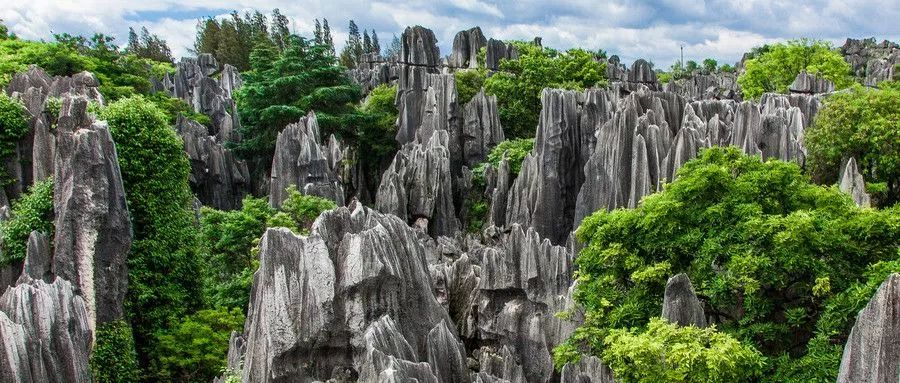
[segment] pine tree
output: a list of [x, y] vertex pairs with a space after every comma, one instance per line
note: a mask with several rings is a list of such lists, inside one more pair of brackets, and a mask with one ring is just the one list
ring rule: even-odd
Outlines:
[[359, 32], [359, 28], [353, 20], [349, 20], [349, 36], [347, 45], [351, 47], [351, 54], [354, 60], [359, 58], [363, 52], [363, 43]]
[[136, 54], [140, 51], [140, 41], [138, 40], [138, 36], [133, 27], [129, 27], [128, 43], [126, 49], [129, 53]]
[[330, 54], [333, 56], [335, 55], [335, 47], [333, 39], [330, 30], [329, 24], [327, 19], [323, 19], [323, 44], [328, 46]]
[[324, 43], [322, 28], [320, 23], [318, 19], [315, 19], [314, 41], [316, 45], [323, 45]]
[[373, 28], [372, 32], [371, 39], [372, 50], [369, 52], [378, 55], [380, 55], [381, 51], [381, 48], [380, 43], [378, 39], [377, 34]]
[[364, 30], [363, 35], [363, 52], [365, 53], [369, 53], [373, 50], [371, 40], [369, 36], [368, 31]]
[[272, 17], [271, 38], [278, 47], [280, 51], [284, 50], [287, 44], [287, 39], [290, 34], [289, 27], [289, 21], [287, 17], [281, 13], [279, 9], [273, 9]]
[[401, 48], [401, 44], [400, 40], [396, 34], [394, 34], [390, 45], [384, 55], [387, 57], [399, 56]]

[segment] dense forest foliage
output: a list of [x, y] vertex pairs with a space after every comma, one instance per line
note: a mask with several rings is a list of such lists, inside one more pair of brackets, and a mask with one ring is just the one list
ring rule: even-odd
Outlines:
[[[620, 382], [792, 382], [833, 381], [852, 319], [888, 274], [900, 270], [900, 88], [888, 80], [877, 89], [854, 85], [847, 62], [828, 43], [799, 39], [754, 49], [737, 80], [747, 100], [769, 92], [785, 92], [800, 70], [822, 76], [844, 90], [827, 96], [806, 139], [808, 166], [745, 155], [735, 148], [710, 148], [678, 170], [676, 179], [632, 209], [601, 210], [586, 218], [576, 232], [583, 248], [578, 256], [576, 300], [584, 308], [585, 322], [554, 354], [558, 366], [592, 353], [608, 364]], [[305, 236], [319, 213], [337, 207], [332, 201], [305, 195], [292, 187], [280, 208], [272, 208], [263, 196], [247, 196], [237, 210], [196, 209], [189, 184], [190, 163], [173, 125], [179, 114], [208, 125], [210, 120], [181, 100], [153, 90], [150, 80], [175, 72], [167, 43], [143, 28], [139, 34], [132, 30], [126, 47], [118, 47], [110, 36], [55, 35], [54, 41], [28, 41], [17, 38], [0, 25], [0, 86], [32, 64], [60, 77], [87, 70], [97, 76], [106, 105], [91, 105], [96, 118], [106, 120], [115, 143], [135, 235], [128, 262], [127, 319], [98, 328], [92, 370], [97, 381], [122, 382], [151, 381], [208, 382], [223, 372], [230, 333], [243, 327], [258, 259], [258, 240], [268, 227], [285, 227]], [[245, 84], [235, 93], [242, 141], [227, 143], [257, 176], [269, 173], [278, 133], [313, 110], [325, 136], [333, 134], [350, 147], [373, 185], [396, 152], [397, 86], [382, 85], [365, 94], [347, 73], [365, 54], [398, 54], [398, 38], [383, 46], [374, 30], [363, 32], [350, 20], [349, 41], [336, 53], [328, 20], [318, 21], [310, 39], [291, 33], [287, 18], [276, 9], [270, 19], [258, 12], [200, 20], [194, 50], [239, 68]], [[584, 49], [556, 50], [525, 42], [514, 42], [519, 58], [502, 60], [496, 73], [481, 69], [458, 70], [454, 75], [461, 105], [482, 90], [496, 97], [505, 137], [473, 171], [473, 183], [483, 188], [485, 167], [497, 167], [505, 157], [514, 177], [533, 146], [543, 88], [583, 89], [608, 85], [605, 56]], [[36, 183], [11, 205], [12, 219], [0, 223], [0, 265], [24, 259], [28, 235], [35, 229], [53, 237], [53, 180]], [[667, 278], [685, 272], [716, 323], [711, 328], [679, 327], [658, 318]], [[29, 128], [23, 103], [0, 93], [0, 158], [8, 160]], [[857, 159], [876, 207], [859, 208], [833, 185], [849, 155]], [[664, 78], [680, 79], [695, 73], [735, 72], [735, 67], [708, 59], [674, 64]], [[464, 225], [472, 234], [482, 231], [487, 204], [483, 197], [467, 199], [470, 221]]]

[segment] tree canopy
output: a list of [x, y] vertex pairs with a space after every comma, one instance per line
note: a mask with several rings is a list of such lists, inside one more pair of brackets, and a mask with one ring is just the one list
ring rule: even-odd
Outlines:
[[[810, 184], [797, 165], [773, 160], [765, 162], [732, 148], [708, 148], [678, 171], [676, 179], [661, 192], [645, 197], [637, 208], [596, 212], [583, 221], [576, 235], [585, 246], [578, 257], [578, 284], [574, 296], [586, 309], [585, 323], [557, 353], [558, 363], [571, 358], [573, 350], [586, 350], [599, 356], [605, 348], [603, 341], [615, 329], [646, 327], [650, 318], [659, 316], [667, 278], [679, 273], [687, 273], [717, 328], [775, 361], [767, 364], [767, 371], [790, 363], [808, 353], [807, 344], [817, 330], [818, 322], [840, 296], [864, 280], [872, 265], [896, 259], [900, 236], [900, 215], [897, 210], [858, 209], [848, 197], [835, 188]], [[829, 326], [828, 339], [845, 337], [850, 326]], [[835, 363], [820, 369], [833, 380], [839, 366]]]
[[841, 54], [832, 48], [830, 43], [823, 41], [804, 39], [800, 39], [765, 46], [751, 51], [744, 65], [745, 71], [737, 80], [746, 99], [758, 99], [763, 93], [770, 92], [786, 93], [798, 74], [803, 71], [832, 81], [837, 89], [842, 89], [851, 85], [853, 81], [850, 75], [850, 67]]

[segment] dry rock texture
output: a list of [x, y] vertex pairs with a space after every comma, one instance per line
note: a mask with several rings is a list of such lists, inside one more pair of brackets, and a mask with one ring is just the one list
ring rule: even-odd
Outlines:
[[87, 100], [82, 98], [66, 98], [63, 102], [57, 130], [57, 145], [54, 170], [54, 187], [55, 233], [52, 271], [56, 276], [72, 282], [77, 293], [84, 298], [92, 331], [96, 324], [121, 319], [123, 315], [123, 303], [127, 287], [126, 258], [131, 246], [132, 232], [115, 145], [105, 123], [93, 121], [87, 111]]
[[184, 149], [191, 163], [190, 185], [192, 190], [203, 205], [212, 207], [217, 209], [228, 210], [239, 208], [242, 200], [250, 191], [250, 175], [245, 161], [236, 158], [232, 151], [226, 148], [211, 134], [206, 127], [194, 121], [179, 115], [176, 122], [175, 128], [184, 143]]
[[6, 88], [7, 95], [22, 100], [31, 118], [29, 132], [17, 142], [15, 154], [6, 161], [5, 166], [9, 175], [15, 182], [5, 186], [0, 196], [0, 204], [8, 205], [9, 201], [16, 198], [29, 186], [34, 182], [44, 180], [52, 175], [56, 136], [51, 131], [52, 125], [58, 116], [50, 116], [44, 113], [45, 107], [51, 99], [79, 96], [102, 105], [105, 101], [99, 90], [99, 80], [90, 72], [81, 72], [69, 77], [51, 77], [38, 67], [32, 65], [24, 72], [14, 74]]
[[488, 39], [486, 46], [485, 68], [492, 70], [498, 70], [499, 68], [500, 61], [504, 59], [514, 59], [518, 58], [518, 52], [514, 45], [505, 43], [503, 41], [494, 39]]
[[274, 207], [280, 207], [288, 195], [286, 189], [293, 184], [303, 194], [317, 196], [334, 201], [337, 205], [343, 205], [345, 197], [340, 174], [340, 168], [343, 155], [341, 145], [332, 134], [327, 145], [321, 144], [319, 127], [314, 112], [310, 112], [307, 116], [295, 123], [289, 124], [278, 134], [271, 172], [269, 203]]
[[804, 93], [808, 94], [825, 93], [829, 93], [834, 91], [834, 83], [824, 78], [819, 78], [816, 76], [805, 71], [801, 71], [797, 76], [789, 88], [791, 93]]
[[481, 48], [487, 46], [487, 40], [483, 34], [480, 27], [475, 27], [471, 29], [458, 32], [454, 38], [451, 55], [448, 57], [449, 65], [454, 68], [474, 68], [478, 67], [477, 56]]
[[[241, 86], [242, 80], [237, 70], [230, 65], [225, 64], [222, 71], [218, 71], [219, 65], [211, 54], [201, 54], [196, 58], [182, 58], [176, 66], [176, 71], [173, 80], [167, 76], [161, 81], [157, 81], [161, 89], [167, 91], [171, 96], [179, 98], [191, 105], [195, 112], [202, 113], [210, 117], [211, 121], [211, 132], [219, 142], [232, 141], [240, 141], [240, 136], [237, 130], [240, 126], [240, 120], [232, 98], [234, 91]], [[219, 80], [211, 77], [218, 72], [220, 76]]]
[[875, 383], [896, 382], [900, 373], [900, 325], [900, 274], [893, 273], [882, 284], [864, 309], [860, 311], [844, 348], [837, 382], [842, 383], [860, 382]]
[[91, 378], [88, 362], [93, 335], [89, 322], [87, 304], [80, 296], [76, 295], [74, 285], [58, 277], [49, 283], [24, 277], [19, 284], [6, 290], [0, 298], [0, 348], [5, 351], [0, 354], [0, 380], [7, 382], [90, 382]]
[[583, 356], [578, 363], [573, 364], [568, 363], [562, 367], [561, 374], [560, 383], [614, 383], [612, 372], [600, 359], [594, 356]]
[[851, 157], [845, 165], [841, 174], [838, 184], [841, 191], [851, 195], [852, 198], [857, 205], [861, 207], [870, 207], [871, 205], [870, 197], [865, 188], [865, 182], [861, 173], [859, 172], [855, 158]]
[[462, 155], [464, 165], [470, 168], [485, 160], [491, 149], [505, 139], [499, 118], [496, 96], [486, 95], [482, 89], [464, 107], [464, 117], [462, 127]]
[[686, 274], [681, 273], [669, 279], [666, 285], [664, 296], [662, 312], [662, 317], [670, 322], [683, 326], [706, 327], [707, 321], [701, 303], [696, 295], [689, 279]]
[[400, 373], [425, 379], [430, 374], [453, 376], [464, 367], [451, 365], [431, 366], [421, 363], [438, 354], [454, 355], [459, 350], [454, 329], [441, 329], [439, 325], [452, 321], [431, 292], [432, 284], [420, 235], [396, 216], [382, 214], [354, 203], [349, 206], [323, 213], [314, 224], [309, 237], [296, 236], [285, 229], [268, 229], [261, 242], [260, 267], [254, 278], [250, 309], [245, 327], [246, 349], [243, 374], [244, 380], [256, 382], [281, 381], [326, 380], [336, 371], [351, 370], [366, 376]]
[[882, 81], [894, 79], [895, 74], [895, 66], [900, 63], [900, 47], [897, 43], [886, 40], [879, 43], [873, 38], [863, 39], [854, 39], [848, 38], [840, 49], [845, 59], [850, 65], [855, 76], [863, 81], [865, 85], [873, 86]]

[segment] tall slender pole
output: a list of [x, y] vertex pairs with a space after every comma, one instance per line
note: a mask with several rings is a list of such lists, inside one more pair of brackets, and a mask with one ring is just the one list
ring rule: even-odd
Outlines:
[[682, 69], [684, 69], [683, 52], [683, 45], [680, 46], [681, 54], [680, 65]]

